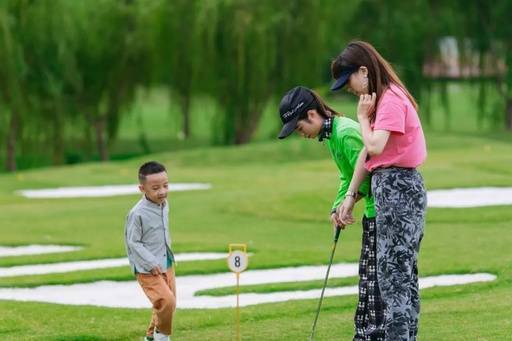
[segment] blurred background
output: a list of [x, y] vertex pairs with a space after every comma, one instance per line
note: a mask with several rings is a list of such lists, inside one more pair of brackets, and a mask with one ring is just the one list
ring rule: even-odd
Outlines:
[[362, 39], [370, 42], [391, 62], [420, 105], [420, 115], [426, 131], [457, 136], [472, 134], [510, 140], [512, 128], [512, 27], [509, 20], [512, 9], [511, 0], [480, 1], [394, 0], [384, 1], [350, 0], [1, 0], [0, 5], [0, 157], [2, 172], [90, 161], [124, 159], [151, 153], [216, 145], [231, 145], [275, 139], [280, 123], [277, 114], [277, 103], [286, 90], [298, 84], [314, 88], [338, 109], [353, 117], [356, 98], [348, 94], [329, 93], [331, 61], [351, 39]]

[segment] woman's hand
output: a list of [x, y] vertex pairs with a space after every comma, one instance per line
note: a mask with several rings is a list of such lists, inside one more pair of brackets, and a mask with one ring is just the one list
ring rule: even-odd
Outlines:
[[367, 119], [373, 113], [375, 106], [376, 97], [376, 93], [372, 93], [371, 95], [367, 94], [361, 95], [360, 98], [357, 109], [357, 116], [359, 121]]
[[347, 196], [343, 202], [337, 209], [337, 218], [341, 225], [346, 225], [353, 224], [355, 221], [352, 214], [352, 211], [355, 204], [355, 198], [351, 196]]

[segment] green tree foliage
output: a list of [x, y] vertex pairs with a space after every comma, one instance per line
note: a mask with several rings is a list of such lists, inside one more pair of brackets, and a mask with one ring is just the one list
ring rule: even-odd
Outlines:
[[274, 89], [272, 81], [275, 64], [276, 38], [273, 34], [276, 14], [273, 10], [273, 0], [255, 1], [251, 0], [233, 1], [219, 1], [218, 18], [215, 28], [215, 63], [211, 70], [213, 77], [216, 81], [216, 86], [212, 90], [212, 96], [218, 100], [224, 112], [221, 123], [218, 127], [222, 143], [247, 143], [258, 124], [264, 106], [272, 95]]
[[122, 114], [132, 102], [137, 85], [147, 79], [148, 71], [145, 62], [149, 50], [139, 26], [141, 9], [138, 2], [101, 0], [95, 1], [95, 7], [84, 1], [70, 2], [65, 0], [17, 1], [1, 2], [0, 13], [0, 56], [4, 62], [0, 67], [0, 83], [3, 107], [2, 114], [8, 126], [5, 130], [6, 152], [6, 168], [13, 171], [16, 167], [16, 149], [20, 136], [34, 144], [49, 145], [54, 163], [62, 163], [64, 150], [66, 145], [65, 128], [70, 121], [85, 122], [86, 136], [92, 130], [95, 134], [98, 153], [103, 161], [108, 159], [108, 142], [115, 138]]
[[[424, 121], [429, 122], [432, 93], [440, 94], [449, 127], [451, 108], [448, 98], [448, 79], [433, 78], [424, 72], [426, 62], [440, 59], [440, 42], [447, 37], [456, 40], [462, 65], [479, 56], [481, 75], [470, 80], [480, 89], [475, 102], [480, 109], [479, 120], [488, 119], [487, 93], [496, 89], [502, 95], [500, 123], [512, 130], [512, 27], [507, 16], [512, 12], [512, 2], [507, 0], [487, 1], [390, 0], [385, 2], [373, 0], [285, 0], [281, 1], [265, 0], [5, 0], [0, 2], [0, 139], [8, 170], [16, 170], [16, 157], [35, 144], [57, 164], [64, 162], [67, 145], [73, 140], [79, 140], [104, 160], [109, 159], [109, 148], [115, 140], [123, 114], [131, 110], [137, 90], [165, 86], [173, 103], [180, 107], [183, 136], [189, 137], [192, 131], [191, 107], [195, 98], [207, 96], [219, 109], [212, 125], [216, 144], [239, 144], [249, 142], [258, 126], [265, 108], [292, 86], [303, 85], [325, 92], [330, 81], [329, 63], [351, 39], [368, 40], [393, 64], [411, 92], [420, 102]], [[488, 72], [489, 64], [496, 66], [497, 72]]]
[[264, 108], [270, 99], [278, 97], [291, 87], [299, 84], [313, 87], [330, 82], [329, 63], [341, 43], [332, 37], [345, 38], [342, 31], [337, 30], [351, 13], [350, 8], [354, 1], [347, 1], [347, 5], [341, 12], [339, 2], [327, 0], [322, 2], [310, 0], [282, 1], [259, 1], [253, 0], [233, 1], [219, 1], [217, 20], [214, 30], [215, 34], [215, 44], [213, 54], [211, 71], [216, 85], [211, 93], [219, 102], [225, 114], [215, 128], [220, 132], [220, 143], [247, 143], [251, 138], [259, 123]]
[[482, 102], [485, 102], [485, 85], [490, 80], [485, 70], [491, 66], [491, 78], [503, 99], [503, 115], [506, 128], [512, 131], [512, 27], [510, 24], [510, 15], [512, 12], [512, 2], [505, 0], [494, 1], [492, 4], [486, 1], [479, 0], [470, 2], [458, 1], [456, 3], [457, 9], [463, 13], [460, 18], [462, 25], [462, 32], [460, 36], [461, 40], [469, 40], [474, 51], [478, 52], [480, 59], [480, 70], [482, 74], [480, 81], [482, 88], [480, 94]]
[[27, 116], [28, 98], [28, 92], [26, 91], [29, 79], [29, 74], [27, 65], [25, 61], [25, 51], [29, 43], [24, 34], [28, 28], [26, 17], [26, 11], [29, 1], [5, 1], [0, 4], [0, 61], [0, 84], [1, 100], [4, 107], [1, 111], [2, 115], [5, 115], [5, 121], [8, 127], [5, 131], [6, 161], [6, 169], [10, 171], [16, 170], [16, 150], [19, 138], [22, 131], [24, 120]]
[[155, 80], [164, 84], [168, 87], [171, 100], [177, 102], [182, 112], [182, 131], [185, 138], [189, 137], [191, 133], [191, 121], [190, 114], [192, 97], [204, 91], [210, 85], [207, 70], [212, 67], [211, 60], [211, 41], [212, 37], [210, 33], [212, 23], [215, 19], [216, 1], [186, 0], [161, 0], [152, 9], [151, 23], [147, 22], [152, 32], [153, 52]]
[[[53, 15], [56, 8], [64, 10], [63, 1], [57, 0], [42, 0], [31, 5], [26, 11], [26, 19], [30, 24], [24, 36], [28, 43], [25, 48], [25, 61], [28, 71], [28, 82], [26, 91], [30, 94], [30, 122], [27, 122], [30, 134], [37, 142], [45, 145], [52, 149], [52, 157], [54, 165], [63, 163], [65, 142], [64, 134], [66, 123], [74, 117], [73, 102], [66, 90], [71, 75], [73, 71], [72, 56], [70, 47], [71, 43], [68, 27], [74, 24], [69, 16]], [[38, 136], [42, 136], [42, 141], [37, 141]]]
[[95, 133], [97, 149], [101, 160], [108, 160], [108, 144], [116, 135], [122, 111], [133, 102], [137, 85], [147, 77], [147, 71], [145, 65], [147, 47], [145, 42], [140, 40], [137, 32], [138, 28], [137, 3], [132, 1], [97, 0], [94, 7], [88, 2], [75, 2], [72, 9], [76, 14], [74, 25], [72, 29], [75, 76], [70, 84], [77, 110], [82, 114]]

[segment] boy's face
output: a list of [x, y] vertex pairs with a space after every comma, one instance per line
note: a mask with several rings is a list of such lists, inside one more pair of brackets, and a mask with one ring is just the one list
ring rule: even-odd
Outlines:
[[140, 191], [144, 193], [148, 199], [158, 204], [162, 204], [166, 200], [168, 191], [168, 177], [166, 171], [158, 173], [147, 175], [145, 181], [139, 184]]
[[316, 138], [319, 134], [321, 130], [324, 120], [324, 118], [318, 114], [316, 110], [309, 110], [307, 114], [308, 118], [307, 119], [299, 120], [295, 129], [298, 134], [305, 138]]

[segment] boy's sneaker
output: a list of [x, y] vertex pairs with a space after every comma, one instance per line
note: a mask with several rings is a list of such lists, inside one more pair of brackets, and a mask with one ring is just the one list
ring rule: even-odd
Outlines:
[[153, 336], [145, 336], [143, 340], [144, 341], [154, 341], [154, 340]]
[[153, 334], [154, 341], [171, 341], [170, 336], [162, 333], [160, 332], [155, 328], [154, 335]]

